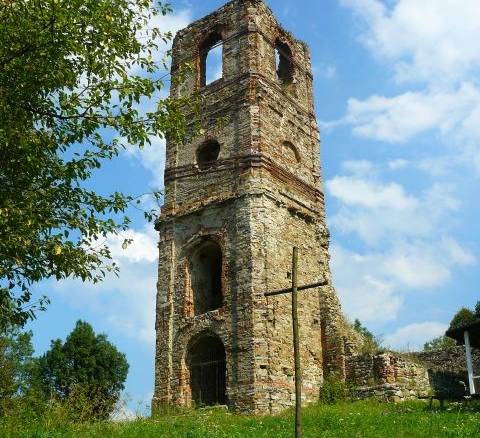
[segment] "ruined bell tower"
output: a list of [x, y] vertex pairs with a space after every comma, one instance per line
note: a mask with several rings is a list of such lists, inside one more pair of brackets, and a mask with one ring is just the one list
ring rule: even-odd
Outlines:
[[[330, 373], [345, 374], [345, 340], [340, 305], [330, 282], [328, 247], [329, 235], [326, 227], [319, 153], [319, 134], [314, 112], [311, 64], [307, 46], [282, 29], [271, 12], [261, 0], [234, 0], [179, 32], [173, 41], [172, 97], [200, 96], [200, 109], [185, 109], [189, 123], [187, 141], [167, 143], [165, 179], [165, 203], [156, 227], [160, 233], [156, 331], [157, 335], [154, 405], [226, 404], [235, 409], [247, 412], [275, 412], [294, 404], [293, 356], [290, 297], [286, 296], [265, 298], [263, 292], [290, 286], [291, 247], [298, 246], [300, 256], [299, 283], [308, 283], [327, 278], [328, 286], [299, 295], [299, 318], [301, 326], [301, 356], [303, 371], [303, 393], [307, 401], [315, 400], [325, 376]], [[209, 72], [219, 66], [210, 65], [215, 51], [221, 54], [220, 78], [210, 82]]]

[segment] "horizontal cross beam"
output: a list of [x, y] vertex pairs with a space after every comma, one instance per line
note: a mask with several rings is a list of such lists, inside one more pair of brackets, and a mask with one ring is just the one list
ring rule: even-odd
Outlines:
[[[322, 281], [297, 287], [297, 291], [301, 291], [313, 288], [324, 286], [328, 284], [328, 282], [324, 280]], [[280, 295], [290, 293], [292, 292], [292, 287], [288, 288], [273, 291], [264, 293], [265, 298], [266, 297]]]

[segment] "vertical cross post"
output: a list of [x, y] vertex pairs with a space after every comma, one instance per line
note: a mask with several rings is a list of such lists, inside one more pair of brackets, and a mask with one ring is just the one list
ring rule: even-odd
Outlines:
[[328, 284], [327, 280], [319, 281], [314, 283], [298, 286], [298, 248], [294, 246], [292, 258], [292, 283], [290, 288], [276, 290], [263, 293], [265, 297], [269, 297], [291, 293], [292, 313], [293, 338], [294, 350], [295, 394], [296, 398], [295, 411], [295, 438], [302, 438], [301, 406], [302, 380], [302, 373], [300, 359], [300, 338], [299, 333], [298, 310], [297, 300], [299, 291], [307, 290], [324, 286]]
[[300, 361], [300, 347], [299, 330], [298, 317], [297, 294], [297, 288], [298, 284], [297, 280], [298, 258], [298, 247], [293, 247], [292, 266], [292, 291], [291, 295], [292, 301], [292, 318], [293, 332], [294, 354], [294, 364], [295, 386], [296, 401], [295, 410], [295, 438], [301, 438], [302, 434], [301, 403], [302, 379], [302, 373]]
[[466, 352], [467, 368], [468, 373], [469, 385], [470, 395], [474, 395], [475, 393], [474, 376], [473, 368], [472, 353], [471, 349], [469, 333], [468, 331], [464, 331], [465, 348]]

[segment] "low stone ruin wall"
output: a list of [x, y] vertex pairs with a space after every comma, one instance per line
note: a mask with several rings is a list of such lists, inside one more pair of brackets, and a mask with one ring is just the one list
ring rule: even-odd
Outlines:
[[[467, 393], [468, 383], [468, 377], [466, 367], [466, 361], [465, 350], [463, 346], [458, 346], [443, 350], [412, 353], [409, 356], [415, 361], [422, 364], [427, 370], [431, 387], [435, 394], [442, 396], [455, 397], [462, 397]], [[473, 363], [475, 374], [480, 374], [480, 352], [477, 350], [473, 350]]]
[[[459, 346], [444, 350], [403, 354], [390, 352], [374, 355], [352, 355], [346, 359], [346, 379], [355, 386], [355, 392], [358, 398], [372, 397], [382, 400], [395, 402], [433, 395], [452, 398], [460, 398], [467, 394], [468, 380], [464, 347]], [[480, 351], [474, 351], [474, 370], [480, 371]]]
[[391, 401], [395, 402], [427, 396], [430, 391], [429, 376], [426, 368], [420, 364], [410, 360], [396, 353], [389, 352], [375, 355], [356, 355], [352, 356], [347, 359], [347, 380], [355, 385], [355, 393], [358, 398], [364, 398], [373, 397], [383, 401]]

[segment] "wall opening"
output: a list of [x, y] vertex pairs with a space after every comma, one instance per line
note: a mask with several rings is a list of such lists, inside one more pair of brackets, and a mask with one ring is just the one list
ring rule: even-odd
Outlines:
[[190, 374], [190, 385], [192, 400], [196, 406], [226, 404], [226, 355], [224, 346], [219, 337], [211, 333], [205, 333], [198, 338], [190, 347], [188, 350], [187, 362]]
[[196, 161], [199, 168], [204, 169], [211, 167], [213, 163], [217, 160], [220, 152], [220, 144], [215, 140], [210, 140], [205, 142], [198, 147], [196, 154]]
[[223, 39], [219, 32], [214, 32], [206, 39], [200, 47], [200, 86], [203, 87], [223, 77]]
[[197, 316], [222, 307], [223, 303], [222, 280], [222, 252], [220, 246], [214, 241], [208, 240], [203, 242], [195, 248], [190, 259], [190, 274], [193, 297], [194, 315]]
[[289, 84], [293, 82], [294, 67], [292, 51], [288, 45], [278, 40], [277, 40], [275, 44], [275, 49], [276, 71], [278, 80], [283, 84]]

